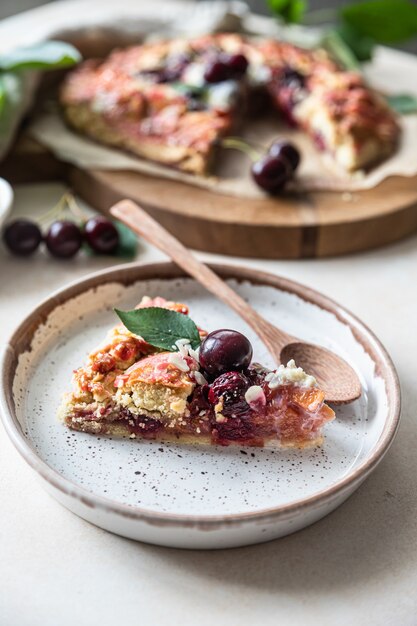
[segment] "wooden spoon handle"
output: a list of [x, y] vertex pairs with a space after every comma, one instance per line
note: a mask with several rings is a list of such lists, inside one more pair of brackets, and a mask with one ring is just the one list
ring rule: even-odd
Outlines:
[[128, 226], [135, 232], [166, 254], [179, 266], [192, 276], [209, 291], [239, 314], [258, 335], [268, 348], [277, 363], [280, 363], [280, 356], [281, 348], [293, 339], [288, 335], [268, 322], [249, 305], [217, 275], [207, 266], [201, 262], [173, 236], [144, 210], [131, 200], [122, 200], [110, 209], [110, 213]]

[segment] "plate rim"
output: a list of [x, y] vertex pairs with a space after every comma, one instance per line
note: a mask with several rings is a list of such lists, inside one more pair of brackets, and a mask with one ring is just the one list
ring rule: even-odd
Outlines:
[[22, 457], [44, 480], [63, 494], [76, 499], [86, 506], [133, 520], [145, 522], [152, 525], [176, 527], [196, 527], [212, 530], [232, 525], [267, 520], [284, 520], [311, 507], [320, 507], [344, 494], [349, 495], [375, 468], [388, 450], [396, 434], [399, 425], [401, 409], [401, 394], [398, 376], [392, 360], [387, 351], [375, 334], [357, 317], [344, 307], [322, 293], [291, 279], [252, 268], [235, 265], [211, 263], [210, 267], [219, 273], [222, 277], [266, 285], [291, 293], [332, 313], [343, 323], [348, 325], [356, 340], [360, 342], [375, 363], [377, 370], [384, 380], [387, 394], [387, 412], [383, 429], [373, 449], [357, 467], [340, 480], [310, 496], [302, 498], [290, 503], [248, 512], [214, 515], [166, 513], [121, 503], [108, 497], [97, 495], [63, 476], [41, 459], [24, 435], [16, 415], [13, 397], [13, 380], [19, 355], [30, 349], [30, 340], [37, 328], [53, 309], [70, 299], [90, 289], [107, 283], [118, 282], [126, 286], [137, 281], [162, 278], [175, 279], [189, 276], [172, 262], [146, 263], [135, 262], [110, 267], [75, 280], [45, 298], [21, 321], [8, 340], [1, 356], [1, 381], [0, 398], [1, 418], [7, 434]]

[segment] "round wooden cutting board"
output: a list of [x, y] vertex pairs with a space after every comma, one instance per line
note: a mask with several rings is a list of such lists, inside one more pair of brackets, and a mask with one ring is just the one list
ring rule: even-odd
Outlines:
[[96, 208], [105, 212], [117, 200], [128, 197], [141, 204], [171, 232], [189, 247], [210, 252], [239, 256], [275, 259], [317, 257], [346, 254], [391, 243], [417, 230], [417, 178], [392, 177], [371, 190], [346, 194], [338, 192], [318, 192], [274, 198], [247, 199], [221, 195], [180, 182], [168, 181], [131, 172], [83, 171], [71, 168], [68, 179], [75, 191]]

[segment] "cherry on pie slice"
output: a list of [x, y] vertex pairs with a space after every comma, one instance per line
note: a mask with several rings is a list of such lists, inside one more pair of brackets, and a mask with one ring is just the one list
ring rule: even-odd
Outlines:
[[[314, 378], [307, 374], [292, 361], [271, 371], [246, 359], [235, 359], [236, 345], [233, 340], [236, 334], [238, 344], [243, 336], [234, 331], [216, 331], [220, 341], [222, 332], [228, 333], [228, 339], [217, 353], [222, 360], [215, 375], [202, 370], [198, 354], [185, 339], [176, 342], [177, 351], [164, 351], [151, 345], [121, 324], [111, 330], [104, 344], [89, 355], [87, 364], [74, 371], [74, 391], [65, 396], [60, 409], [60, 418], [70, 428], [88, 433], [186, 443], [271, 447], [306, 447], [320, 444], [323, 439], [322, 430], [324, 425], [335, 418], [333, 410], [324, 403], [324, 393], [318, 387]], [[188, 315], [188, 308], [184, 304], [167, 301], [162, 298], [144, 298], [138, 308], [158, 307]], [[205, 331], [198, 329], [200, 335], [204, 345]], [[244, 351], [249, 342], [244, 338]]]

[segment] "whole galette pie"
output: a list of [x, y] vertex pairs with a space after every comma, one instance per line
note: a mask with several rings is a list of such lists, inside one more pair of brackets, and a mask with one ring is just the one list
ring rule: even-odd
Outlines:
[[66, 120], [73, 128], [105, 144], [121, 147], [145, 158], [196, 174], [203, 174], [209, 171], [213, 153], [221, 138], [237, 129], [243, 120], [250, 125], [251, 111], [262, 95], [263, 107], [275, 109], [290, 124], [305, 130], [319, 149], [331, 155], [338, 164], [350, 171], [365, 168], [393, 154], [399, 138], [400, 129], [393, 113], [382, 96], [368, 86], [360, 74], [343, 70], [322, 50], [305, 50], [287, 43], [265, 39], [251, 39], [235, 34], [216, 34], [189, 40], [179, 39], [146, 44], [116, 51], [103, 61], [87, 61], [69, 73], [62, 87], [60, 98]]

